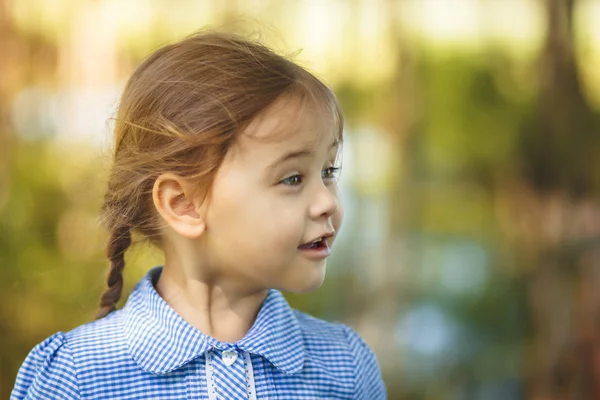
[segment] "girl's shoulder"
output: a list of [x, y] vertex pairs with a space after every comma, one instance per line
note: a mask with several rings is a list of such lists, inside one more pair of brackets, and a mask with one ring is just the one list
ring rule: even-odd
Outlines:
[[333, 359], [337, 363], [347, 363], [354, 370], [355, 392], [355, 398], [385, 399], [387, 395], [385, 386], [382, 379], [379, 365], [373, 351], [359, 333], [349, 326], [339, 322], [329, 322], [299, 311], [293, 310], [301, 328], [305, 350], [310, 355], [309, 359], [318, 359], [322, 358]]
[[370, 348], [361, 336], [351, 327], [341, 322], [330, 322], [313, 316], [297, 310], [293, 310], [298, 321], [302, 331], [305, 343], [309, 344], [312, 342], [325, 342], [332, 346], [340, 346], [351, 350], [372, 352]]
[[126, 347], [123, 328], [123, 310], [115, 310], [106, 317], [79, 326], [64, 334], [65, 339], [75, 356], [98, 354], [117, 351]]
[[[61, 331], [47, 338], [32, 349], [19, 370], [11, 396], [11, 400], [30, 398], [42, 398], [52, 393], [56, 398], [75, 399], [80, 398], [72, 354], [66, 343], [65, 334]], [[60, 382], [60, 385], [55, 384]]]
[[48, 337], [33, 347], [25, 359], [18, 372], [14, 388], [11, 395], [11, 400], [30, 398], [46, 398], [77, 399], [81, 398], [79, 378], [91, 364], [106, 363], [113, 363], [121, 357], [126, 356], [126, 345], [123, 338], [120, 320], [121, 316], [119, 311], [115, 311], [105, 318], [82, 325], [68, 332], [58, 332]]

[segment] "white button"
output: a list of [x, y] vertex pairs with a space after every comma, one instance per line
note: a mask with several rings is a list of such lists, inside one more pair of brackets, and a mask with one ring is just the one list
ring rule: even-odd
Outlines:
[[227, 366], [231, 366], [236, 360], [238, 356], [238, 353], [234, 351], [223, 351], [221, 357], [223, 361]]

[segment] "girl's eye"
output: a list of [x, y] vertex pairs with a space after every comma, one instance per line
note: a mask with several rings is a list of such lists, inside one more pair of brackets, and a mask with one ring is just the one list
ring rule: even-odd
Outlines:
[[[289, 177], [279, 182], [286, 186], [292, 186], [290, 187], [299, 186], [303, 183], [303, 175], [297, 174]], [[340, 168], [335, 167], [331, 167], [322, 171], [321, 178], [325, 180], [334, 180], [337, 178], [337, 174]]]
[[322, 171], [322, 179], [336, 179], [340, 168], [336, 167], [331, 167]]
[[285, 179], [280, 182], [281, 183], [287, 186], [297, 186], [301, 184], [302, 182], [302, 176], [298, 174], [296, 174]]

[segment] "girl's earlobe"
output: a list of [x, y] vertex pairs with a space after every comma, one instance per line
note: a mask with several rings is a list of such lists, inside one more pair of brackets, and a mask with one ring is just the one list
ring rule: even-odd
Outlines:
[[199, 223], [185, 225], [176, 230], [180, 235], [189, 239], [197, 239], [204, 233], [205, 229], [205, 225], [204, 221]]

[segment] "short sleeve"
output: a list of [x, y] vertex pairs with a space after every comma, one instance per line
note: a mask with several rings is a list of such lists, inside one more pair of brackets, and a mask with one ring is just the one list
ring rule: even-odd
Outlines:
[[59, 332], [46, 339], [33, 348], [26, 358], [19, 370], [11, 396], [11, 400], [28, 399], [80, 399], [75, 367], [72, 354], [66, 343], [63, 332]]
[[384, 400], [387, 399], [387, 391], [381, 376], [380, 368], [373, 352], [359, 334], [350, 327], [343, 325], [344, 331], [351, 350], [354, 356], [355, 378], [355, 390], [354, 399]]

